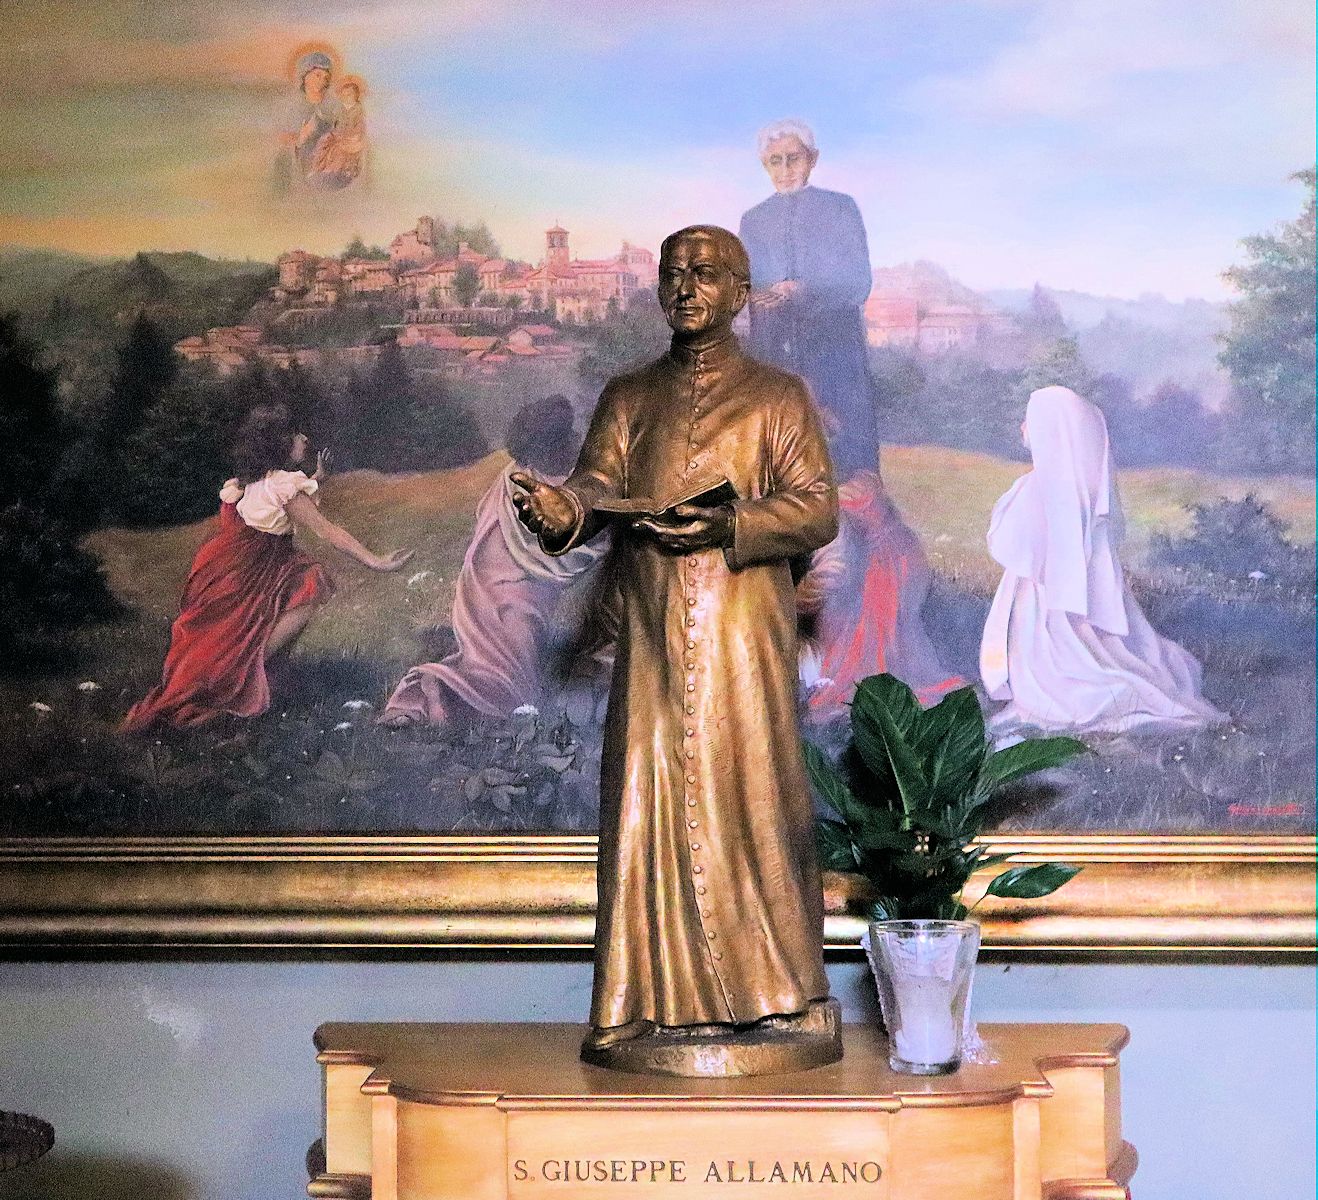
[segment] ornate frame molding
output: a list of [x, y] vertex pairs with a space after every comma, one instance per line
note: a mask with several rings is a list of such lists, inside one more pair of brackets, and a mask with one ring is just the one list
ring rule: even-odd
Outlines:
[[[529, 835], [510, 837], [455, 836], [12, 839], [0, 842], [0, 946], [15, 952], [102, 948], [579, 949], [590, 947], [593, 933], [595, 837]], [[1028, 903], [997, 902], [981, 913], [986, 949], [1002, 952], [1189, 953], [1314, 952], [1316, 840], [1305, 836], [1176, 836], [1020, 834], [987, 839], [994, 852], [1013, 853], [1019, 862], [1063, 860], [1084, 866], [1080, 875], [1054, 896]], [[847, 913], [846, 877], [829, 876], [826, 942], [832, 950], [855, 950], [864, 921]]]

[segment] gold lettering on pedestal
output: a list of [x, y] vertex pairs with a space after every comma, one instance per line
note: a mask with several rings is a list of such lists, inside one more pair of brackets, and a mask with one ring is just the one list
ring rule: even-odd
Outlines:
[[[519, 1157], [511, 1163], [511, 1179], [517, 1183], [536, 1182], [550, 1184], [683, 1184], [693, 1180], [709, 1184], [874, 1184], [882, 1177], [882, 1165], [873, 1161], [753, 1160], [720, 1160], [697, 1165], [674, 1159], [582, 1158], [557, 1158], [534, 1162]], [[688, 1166], [696, 1169], [688, 1176]]]
[[505, 1168], [506, 1200], [633, 1200], [721, 1196], [731, 1200], [776, 1200], [890, 1200], [889, 1118], [886, 1112], [848, 1111], [679, 1111], [675, 1103], [672, 1111], [628, 1106], [615, 1111], [513, 1110], [508, 1116]]

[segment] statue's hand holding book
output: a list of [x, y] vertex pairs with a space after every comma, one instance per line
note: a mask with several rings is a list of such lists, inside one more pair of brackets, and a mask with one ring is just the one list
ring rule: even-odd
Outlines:
[[666, 549], [678, 553], [725, 546], [731, 543], [735, 524], [735, 514], [731, 503], [738, 498], [735, 488], [725, 476], [696, 483], [679, 494], [661, 502], [644, 496], [605, 500], [595, 505], [596, 511], [632, 518], [631, 528], [647, 532]]

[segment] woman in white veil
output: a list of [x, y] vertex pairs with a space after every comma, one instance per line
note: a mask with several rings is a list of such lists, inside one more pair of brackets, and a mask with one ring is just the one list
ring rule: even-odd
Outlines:
[[1155, 633], [1125, 583], [1119, 555], [1124, 532], [1105, 419], [1098, 408], [1066, 387], [1053, 386], [1031, 393], [1023, 430], [1034, 464], [994, 506], [988, 534], [989, 551], [1005, 571], [987, 619], [981, 646], [981, 673], [990, 699], [1007, 703], [992, 719], [994, 731], [1005, 735], [1025, 725], [1051, 731], [1112, 732], [1205, 727], [1227, 719], [1201, 696], [1201, 666], [1185, 649]]

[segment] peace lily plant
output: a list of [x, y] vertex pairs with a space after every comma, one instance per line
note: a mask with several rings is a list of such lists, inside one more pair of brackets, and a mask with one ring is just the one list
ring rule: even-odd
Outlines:
[[[871, 888], [870, 916], [875, 920], [914, 919], [963, 920], [970, 914], [961, 893], [973, 872], [1003, 864], [1009, 855], [987, 855], [973, 842], [982, 832], [989, 802], [1004, 785], [1036, 772], [1060, 765], [1088, 748], [1069, 736], [1028, 739], [994, 752], [989, 743], [978, 699], [970, 686], [949, 693], [935, 706], [924, 710], [909, 687], [888, 673], [862, 679], [851, 704], [851, 740], [836, 767], [816, 745], [805, 743], [806, 763], [814, 786], [840, 819], [819, 819], [816, 828], [822, 869], [862, 875]], [[985, 895], [1031, 900], [1050, 894], [1074, 876], [1079, 867], [1046, 863], [1008, 868], [993, 878]]]
[[[836, 767], [819, 747], [805, 743], [806, 762], [814, 785], [839, 818], [820, 820], [816, 826], [822, 867], [863, 877], [869, 884], [871, 921], [864, 943], [875, 976], [893, 1071], [926, 1076], [956, 1070], [965, 1054], [977, 1048], [969, 1002], [980, 931], [962, 897], [967, 881], [977, 870], [1003, 865], [1009, 855], [988, 855], [975, 842], [986, 821], [988, 804], [1002, 786], [1032, 773], [1062, 764], [1087, 747], [1067, 736], [1032, 739], [995, 751], [989, 743], [978, 699], [970, 686], [950, 693], [931, 709], [923, 709], [909, 687], [887, 674], [864, 679], [857, 687], [850, 713], [851, 739]], [[1016, 899], [1038, 898], [1054, 891], [1077, 873], [1076, 866], [1049, 863], [1006, 868], [992, 879], [985, 894]]]

